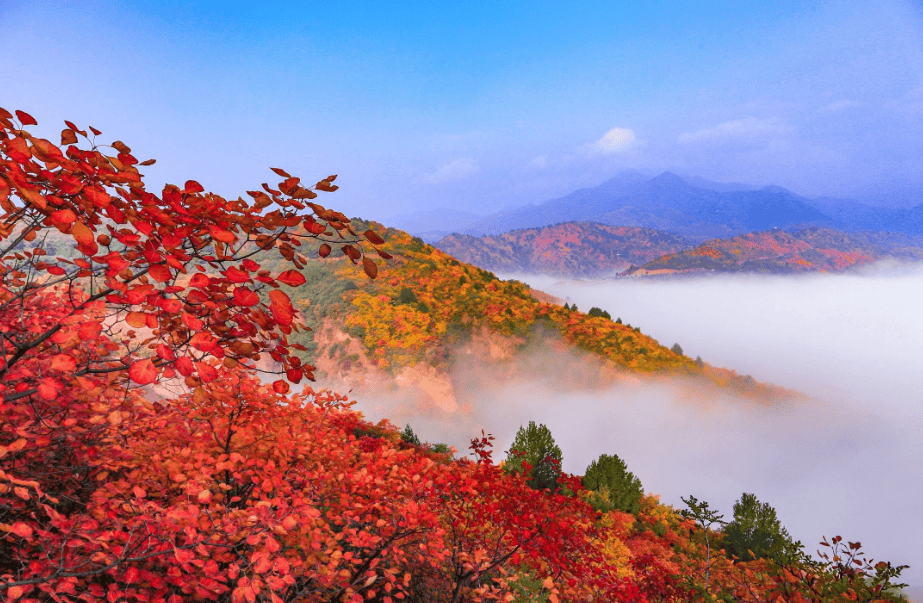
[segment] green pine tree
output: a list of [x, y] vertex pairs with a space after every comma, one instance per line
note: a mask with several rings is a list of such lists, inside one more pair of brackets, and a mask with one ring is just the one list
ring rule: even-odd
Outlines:
[[[517, 473], [525, 475], [529, 486], [538, 490], [545, 489], [556, 490], [561, 471], [562, 455], [561, 450], [556, 444], [550, 430], [543, 424], [536, 425], [534, 421], [530, 421], [526, 427], [520, 427], [507, 455], [507, 459], [504, 463], [504, 470], [508, 473]], [[526, 462], [530, 468], [526, 476]]]
[[761, 503], [752, 493], [743, 493], [740, 499], [733, 506], [734, 519], [726, 527], [724, 532], [726, 552], [746, 561], [769, 557], [792, 543], [790, 535], [780, 522], [773, 507], [767, 503]]
[[632, 472], [628, 471], [625, 463], [616, 455], [602, 454], [598, 459], [593, 461], [586, 469], [583, 481], [584, 487], [591, 492], [588, 502], [598, 511], [604, 512], [616, 509], [637, 515], [640, 510], [640, 503], [643, 493], [643, 487], [640, 481]]

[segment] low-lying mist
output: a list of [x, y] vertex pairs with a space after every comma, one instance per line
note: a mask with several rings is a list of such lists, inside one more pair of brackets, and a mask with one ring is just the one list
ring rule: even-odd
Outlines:
[[453, 444], [464, 456], [468, 440], [483, 429], [496, 436], [495, 459], [503, 459], [518, 427], [531, 420], [547, 424], [563, 452], [565, 471], [580, 474], [599, 453], [619, 454], [648, 491], [662, 495], [664, 501], [682, 509], [680, 497], [692, 494], [731, 518], [733, 502], [745, 491], [774, 506], [783, 525], [813, 553], [822, 536], [859, 540], [870, 558], [911, 565], [902, 578], [912, 585], [923, 585], [923, 556], [914, 535], [923, 535], [923, 267], [880, 266], [860, 274], [762, 277], [739, 276], [570, 283], [546, 277], [515, 276], [520, 280], [577, 305], [583, 312], [597, 305], [669, 346], [679, 342], [686, 355], [803, 392], [808, 396], [768, 406], [681, 382], [627, 380], [602, 388], [592, 385], [585, 357], [537, 347], [519, 360], [515, 371], [459, 362], [453, 376], [459, 407], [452, 413], [421, 403], [407, 392], [352, 392], [369, 419], [388, 418], [400, 426], [408, 422], [423, 440]]

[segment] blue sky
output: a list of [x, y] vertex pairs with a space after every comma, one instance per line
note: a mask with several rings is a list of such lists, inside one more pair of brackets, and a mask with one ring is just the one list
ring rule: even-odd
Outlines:
[[602, 182], [628, 168], [655, 174], [667, 170], [724, 181], [783, 185], [808, 196], [879, 197], [894, 202], [923, 201], [923, 9], [913, 0], [697, 2], [362, 2], [139, 2], [0, 0], [0, 106], [32, 112], [47, 135], [58, 131], [65, 119], [103, 129], [105, 139], [123, 139], [141, 156], [159, 160], [146, 172], [151, 186], [194, 178], [210, 189], [233, 198], [271, 178], [270, 166], [282, 167], [309, 180], [338, 172], [342, 189], [328, 198], [329, 204], [351, 215], [384, 220], [395, 214], [439, 207], [482, 213], [547, 199]]

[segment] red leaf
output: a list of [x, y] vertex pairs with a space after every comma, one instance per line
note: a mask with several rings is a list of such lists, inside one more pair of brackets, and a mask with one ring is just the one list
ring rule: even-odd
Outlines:
[[204, 187], [196, 181], [190, 180], [185, 183], [184, 192], [189, 194], [196, 193], [204, 192]]
[[290, 389], [289, 385], [286, 381], [282, 380], [278, 380], [273, 383], [273, 388], [276, 393], [284, 395], [288, 393]]
[[181, 313], [181, 318], [185, 326], [191, 330], [196, 331], [201, 330], [204, 326], [204, 322], [200, 319], [186, 312]]
[[190, 340], [190, 345], [199, 350], [205, 352], [209, 352], [213, 350], [217, 343], [212, 335], [207, 331], [200, 331], [193, 336]]
[[325, 243], [320, 246], [318, 253], [320, 257], [325, 258], [330, 255], [331, 251], [331, 246]]
[[70, 129], [64, 129], [61, 133], [61, 145], [76, 144], [78, 140], [74, 131]]
[[24, 125], [37, 125], [37, 121], [29, 114], [19, 110], [15, 110], [15, 113], [20, 122]]
[[248, 282], [251, 280], [249, 275], [245, 272], [237, 268], [232, 266], [225, 271], [225, 275], [228, 280], [234, 283], [241, 283]]
[[233, 294], [233, 298], [236, 305], [244, 307], [249, 307], [257, 305], [259, 302], [259, 296], [254, 292], [249, 289], [241, 287], [235, 287]]
[[188, 376], [192, 375], [195, 369], [192, 360], [186, 356], [182, 356], [177, 359], [175, 363], [176, 369], [184, 376]]
[[72, 226], [71, 234], [77, 242], [79, 250], [88, 255], [96, 255], [98, 248], [93, 233], [83, 222], [77, 221]]
[[142, 312], [130, 311], [126, 316], [125, 320], [127, 324], [134, 328], [144, 328], [147, 324], [147, 315]]
[[163, 264], [155, 264], [150, 266], [149, 271], [149, 275], [156, 281], [165, 283], [171, 280], [172, 274], [169, 268]]
[[197, 288], [203, 289], [208, 287], [211, 281], [209, 277], [201, 273], [197, 273], [192, 276], [190, 282], [190, 286]]
[[305, 277], [300, 272], [293, 270], [288, 270], [281, 273], [277, 278], [278, 281], [290, 287], [296, 287], [305, 283], [306, 281]]
[[84, 341], [91, 341], [96, 339], [100, 336], [102, 329], [102, 325], [97, 322], [85, 322], [80, 325], [78, 332], [79, 338]]
[[46, 377], [37, 387], [37, 391], [40, 397], [46, 400], [54, 400], [58, 395], [60, 391], [59, 385], [52, 379]]
[[287, 294], [279, 290], [274, 290], [269, 292], [270, 302], [270, 309], [275, 320], [280, 325], [289, 327], [292, 323], [294, 315], [294, 309], [290, 299]]
[[196, 362], [195, 365], [199, 376], [203, 382], [211, 382], [218, 378], [218, 373], [216, 369], [208, 363], [202, 362]]
[[103, 209], [107, 207], [111, 202], [111, 197], [102, 188], [96, 187], [86, 187], [83, 191], [84, 195], [98, 208]]
[[48, 217], [54, 225], [66, 227], [66, 226], [75, 222], [77, 217], [73, 211], [69, 209], [62, 209], [54, 212]]
[[374, 245], [379, 245], [384, 244], [385, 241], [381, 238], [378, 234], [371, 230], [366, 230], [364, 235], [368, 241]]
[[76, 361], [72, 356], [65, 354], [58, 354], [52, 358], [51, 365], [51, 369], [66, 372], [73, 372], [76, 368]]
[[16, 535], [27, 539], [32, 537], [33, 531], [30, 526], [23, 522], [15, 522], [11, 527], [9, 531]]
[[366, 256], [362, 256], [363, 270], [369, 278], [374, 279], [377, 277], [378, 271], [377, 264]]
[[134, 382], [140, 385], [146, 385], [154, 382], [157, 378], [158, 370], [150, 359], [143, 359], [132, 364], [129, 370], [129, 376]]
[[236, 240], [236, 236], [232, 232], [220, 229], [214, 226], [209, 226], [208, 229], [213, 239], [221, 242], [228, 243], [232, 243]]

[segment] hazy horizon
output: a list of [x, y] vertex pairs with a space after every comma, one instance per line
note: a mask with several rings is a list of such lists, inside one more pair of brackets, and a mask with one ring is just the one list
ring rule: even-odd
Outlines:
[[382, 5], [196, 2], [62, 3], [49, 0], [0, 1], [0, 53], [11, 58], [0, 72], [0, 107], [30, 111], [39, 121], [38, 133], [55, 140], [66, 119], [103, 130], [102, 141], [124, 140], [142, 160], [153, 156], [159, 163], [145, 170], [154, 189], [191, 178], [232, 199], [272, 178], [269, 167], [282, 167], [307, 181], [338, 173], [341, 190], [323, 201], [349, 215], [384, 221], [396, 214], [445, 207], [480, 213], [545, 201], [604, 181], [629, 168], [657, 174], [666, 170], [717, 181], [782, 186], [808, 197], [826, 196], [905, 203], [923, 199], [923, 9], [913, 0], [806, 0], [617, 4], [593, 1], [576, 9], [558, 2], [444, 5], [410, 2]]

